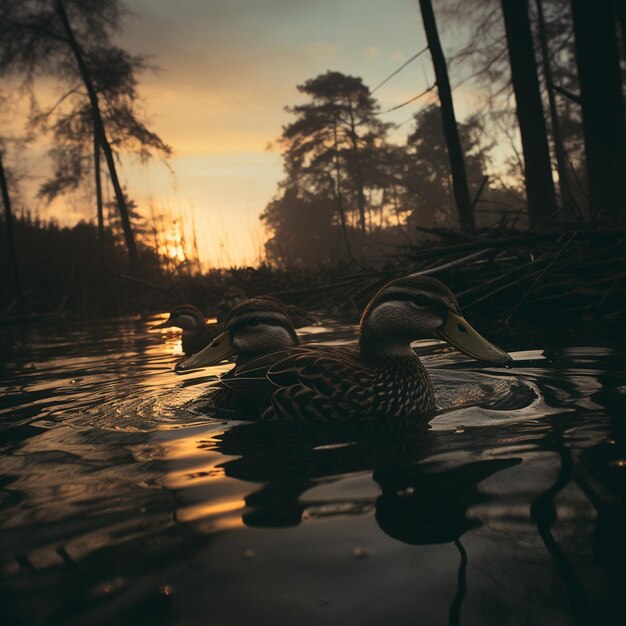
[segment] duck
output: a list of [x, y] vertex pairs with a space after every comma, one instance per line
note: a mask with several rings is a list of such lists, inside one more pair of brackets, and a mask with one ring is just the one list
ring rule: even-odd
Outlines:
[[299, 346], [298, 336], [284, 304], [277, 299], [270, 296], [262, 296], [244, 301], [236, 305], [225, 319], [223, 332], [215, 338], [207, 348], [177, 364], [175, 368], [176, 373], [181, 374], [205, 365], [206, 350], [210, 347], [211, 363], [217, 363], [235, 356], [235, 362], [233, 368], [221, 376], [209, 393], [207, 408], [253, 413], [265, 408], [253, 392], [253, 384], [243, 393], [232, 392], [227, 381], [238, 375], [242, 367], [253, 360], [259, 365], [265, 355], [271, 354], [275, 358], [287, 356], [291, 351]]
[[[293, 326], [297, 328], [319, 324], [320, 321], [317, 315], [294, 304], [284, 304], [276, 297], [269, 295], [259, 295], [254, 298], [272, 298], [284, 308]], [[236, 288], [230, 288], [224, 295], [223, 299], [218, 305], [216, 315], [217, 322], [224, 323], [226, 319], [234, 307], [238, 304], [249, 299], [244, 290]]]
[[236, 305], [249, 299], [247, 295], [243, 290], [236, 288], [229, 288], [224, 295], [222, 300], [219, 303], [217, 307], [216, 318], [219, 323], [223, 324], [230, 314], [230, 313]]
[[203, 313], [195, 306], [188, 304], [184, 304], [176, 306], [172, 309], [167, 320], [161, 324], [153, 327], [157, 329], [173, 327], [182, 329], [182, 346], [183, 352], [187, 355], [192, 355], [200, 351], [214, 340], [223, 330], [223, 324], [207, 324]]
[[[388, 282], [374, 295], [366, 306], [360, 320], [357, 348], [306, 346], [264, 354], [261, 358], [248, 359], [221, 381], [233, 394], [254, 395], [266, 405], [260, 414], [261, 419], [331, 421], [379, 418], [412, 419], [430, 418], [436, 411], [433, 386], [427, 370], [411, 346], [412, 341], [440, 338], [470, 357], [498, 364], [508, 364], [512, 357], [480, 335], [462, 315], [456, 298], [450, 289], [437, 279], [417, 273]], [[230, 331], [222, 335], [194, 357], [194, 366], [199, 367], [219, 362], [237, 350]]]

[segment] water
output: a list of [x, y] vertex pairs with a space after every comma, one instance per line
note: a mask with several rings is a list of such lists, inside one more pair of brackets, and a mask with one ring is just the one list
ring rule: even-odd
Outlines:
[[[223, 366], [181, 377], [171, 371], [180, 349], [175, 332], [149, 332], [144, 321], [126, 319], [82, 324], [62, 323], [0, 330], [0, 615], [3, 624], [363, 624], [621, 624], [626, 583], [626, 427], [626, 381], [623, 355], [613, 347], [581, 347], [576, 336], [533, 344], [526, 337], [499, 341], [516, 358], [512, 369], [484, 368], [434, 342], [416, 347], [432, 372], [441, 411], [427, 428], [378, 422], [348, 426], [232, 422], [205, 418], [193, 406]], [[308, 328], [308, 339], [341, 345], [354, 336], [351, 327]]]

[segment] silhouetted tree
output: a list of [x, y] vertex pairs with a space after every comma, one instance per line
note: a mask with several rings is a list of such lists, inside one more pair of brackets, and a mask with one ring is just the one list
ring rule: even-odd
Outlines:
[[325, 198], [317, 196], [293, 187], [288, 187], [268, 204], [261, 216], [262, 220], [272, 232], [272, 237], [265, 243], [266, 253], [269, 259], [287, 267], [298, 264], [311, 265], [321, 260], [340, 256], [341, 235], [338, 229], [333, 226], [333, 216], [335, 212], [335, 206], [331, 195]]
[[540, 92], [527, 4], [527, 0], [502, 0], [502, 5], [511, 71], [511, 75], [517, 106], [517, 112], [523, 148], [528, 209], [530, 221], [534, 226], [546, 222], [556, 212], [556, 200], [552, 176], [547, 134]]
[[9, 256], [11, 261], [15, 294], [19, 299], [22, 295], [22, 288], [13, 228], [13, 219], [12, 206], [7, 175], [3, 162], [4, 160], [4, 147], [0, 140], [0, 190], [3, 202], [4, 210], [4, 220], [8, 250], [9, 250]]
[[449, 156], [455, 200], [461, 229], [466, 232], [473, 232], [475, 228], [473, 210], [470, 198], [463, 154], [459, 137], [450, 86], [445, 58], [440, 42], [431, 0], [419, 0], [423, 22], [432, 59], [437, 83], [444, 132]]
[[[40, 186], [39, 195], [50, 201], [64, 193], [78, 188], [94, 175], [100, 241], [103, 240], [102, 188], [100, 176], [100, 158], [101, 146], [94, 126], [91, 105], [79, 85], [75, 83], [69, 89], [61, 101], [45, 111], [38, 111], [32, 116], [31, 125], [38, 130], [51, 131], [54, 143], [49, 152], [54, 164], [53, 175]], [[104, 124], [108, 130], [109, 142], [114, 153], [124, 152], [137, 154], [142, 161], [149, 159], [155, 152], [166, 158], [171, 154], [171, 148], [167, 145], [138, 118], [137, 107], [138, 98], [136, 73], [145, 69], [143, 58], [130, 55], [122, 49], [111, 46], [89, 50], [88, 61], [92, 75], [94, 87], [98, 95]]]
[[[447, 151], [447, 145], [443, 132], [439, 107], [431, 104], [414, 115], [415, 128], [408, 138], [402, 166], [398, 167], [404, 188], [401, 203], [403, 208], [410, 211], [408, 218], [409, 225], [415, 227], [451, 226], [455, 223], [454, 202], [451, 169]], [[487, 173], [489, 153], [493, 145], [484, 143], [485, 133], [478, 117], [474, 116], [458, 126], [459, 137], [465, 157], [467, 175], [472, 195], [476, 195]], [[486, 213], [496, 215], [496, 219], [483, 218], [476, 221], [483, 224], [493, 223], [501, 215], [506, 205], [520, 206], [520, 199], [517, 194], [486, 184], [481, 192], [478, 204], [489, 209], [482, 209]]]
[[94, 132], [105, 157], [117, 202], [132, 270], [137, 268], [137, 250], [121, 185], [117, 173], [115, 159], [102, 110], [100, 98], [94, 79], [94, 70], [89, 64], [90, 53], [99, 49], [113, 49], [110, 43], [111, 35], [119, 29], [124, 10], [121, 0], [6, 0], [0, 7], [0, 74], [21, 73], [25, 83], [31, 82], [37, 73], [51, 74], [63, 80], [69, 78], [72, 84], [79, 78], [87, 98]]
[[559, 179], [559, 186], [564, 217], [571, 219], [573, 216], [572, 201], [569, 183], [569, 176], [565, 150], [562, 139], [561, 128], [554, 89], [554, 82], [552, 72], [542, 0], [535, 0], [537, 15], [537, 32], [540, 46], [543, 72], [549, 107], [552, 135]]
[[[361, 79], [330, 71], [298, 86], [299, 91], [311, 97], [308, 103], [288, 108], [298, 119], [284, 128], [280, 139], [288, 181], [298, 181], [299, 186], [311, 193], [331, 194], [336, 198], [340, 193], [345, 210], [354, 207], [358, 216], [358, 225], [363, 233], [366, 229], [366, 189], [371, 185], [367, 177], [372, 168], [372, 162], [376, 157], [376, 148], [384, 141], [388, 125], [381, 122], [376, 118], [378, 106]], [[338, 183], [342, 189], [335, 188]]]
[[608, 215], [615, 216], [626, 213], [626, 132], [624, 99], [621, 82], [616, 32], [616, 22], [611, 1], [592, 3], [585, 0], [571, 0], [575, 37], [576, 56], [580, 86], [590, 209], [594, 215], [604, 210]]

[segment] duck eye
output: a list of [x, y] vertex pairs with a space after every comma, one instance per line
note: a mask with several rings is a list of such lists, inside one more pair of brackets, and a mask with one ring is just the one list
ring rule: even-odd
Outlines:
[[248, 324], [252, 326], [256, 326], [260, 324], [261, 320], [259, 320], [261, 319], [256, 317], [249, 320]]

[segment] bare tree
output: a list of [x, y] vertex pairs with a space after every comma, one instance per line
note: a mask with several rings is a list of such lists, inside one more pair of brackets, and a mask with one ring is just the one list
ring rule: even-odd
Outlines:
[[474, 232], [475, 224], [472, 204], [469, 191], [463, 153], [459, 137], [445, 58], [440, 42], [431, 0], [419, 0], [424, 27], [433, 62], [441, 108], [444, 132], [449, 154], [454, 193], [461, 229], [466, 232]]
[[54, 0], [57, 15], [64, 29], [68, 44], [74, 56], [89, 99], [93, 121], [94, 133], [103, 151], [106, 160], [118, 207], [123, 228], [124, 236], [128, 250], [130, 267], [135, 272], [138, 268], [138, 258], [136, 245], [121, 184], [118, 177], [117, 170], [112, 150], [106, 135], [104, 124], [102, 118], [98, 96], [92, 80], [90, 70], [85, 62], [83, 53], [74, 33], [62, 0]]
[[79, 77], [87, 100], [94, 133], [106, 162], [117, 203], [132, 271], [136, 270], [138, 265], [137, 250], [121, 183], [119, 179], [107, 124], [102, 112], [102, 106], [89, 61], [90, 55], [99, 49], [111, 49], [110, 36], [118, 30], [125, 10], [121, 0], [4, 0], [0, 6], [0, 74], [21, 74], [25, 84], [31, 84], [37, 74], [47, 74], [72, 83]]
[[592, 3], [585, 0], [571, 0], [575, 37], [575, 44], [582, 109], [590, 208], [593, 216], [603, 212], [611, 216], [623, 215], [626, 211], [626, 133], [624, 99], [621, 82], [616, 31], [616, 22], [611, 1]]
[[[40, 186], [39, 195], [50, 201], [63, 193], [77, 189], [89, 179], [94, 178], [100, 241], [103, 242], [102, 195], [102, 185], [100, 170], [101, 145], [94, 126], [91, 104], [78, 78], [76, 82], [67, 84], [69, 89], [51, 108], [31, 114], [31, 127], [35, 130], [52, 133], [53, 145], [49, 152], [55, 167], [51, 176]], [[132, 55], [112, 45], [90, 50], [87, 59], [91, 73], [92, 82], [97, 93], [102, 117], [111, 148], [116, 155], [121, 151], [136, 154], [142, 161], [146, 161], [156, 153], [167, 159], [172, 149], [138, 119], [137, 104], [141, 100], [137, 91], [136, 73], [146, 68], [143, 58]]]
[[561, 129], [556, 102], [548, 47], [542, 0], [535, 0], [537, 12], [537, 31], [540, 45], [544, 78], [548, 99], [554, 149], [559, 177], [559, 186], [561, 198], [561, 202], [565, 215], [569, 218], [573, 218], [572, 201], [569, 188], [567, 159], [562, 139]]
[[557, 205], [552, 176], [547, 134], [537, 74], [528, 9], [527, 0], [502, 0], [502, 5], [511, 71], [511, 76], [516, 100], [518, 117], [524, 157], [526, 187], [529, 219], [531, 224], [538, 225], [547, 221], [555, 213]]

